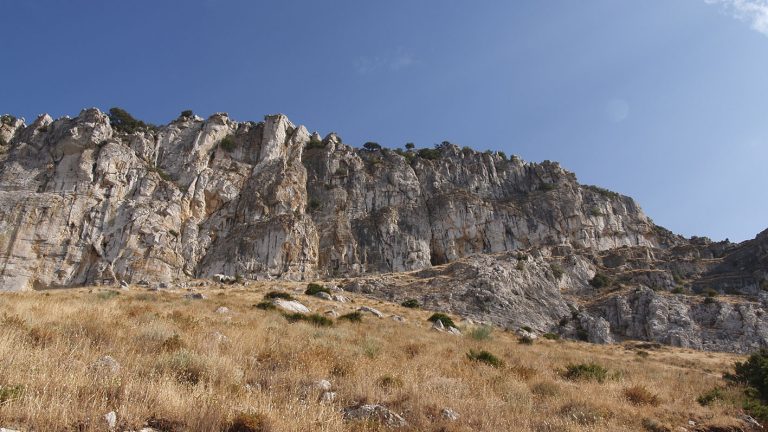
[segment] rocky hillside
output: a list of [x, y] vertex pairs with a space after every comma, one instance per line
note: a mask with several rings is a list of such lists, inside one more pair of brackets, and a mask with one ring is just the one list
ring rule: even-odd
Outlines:
[[[143, 282], [169, 285], [220, 274], [234, 278], [312, 280], [348, 277], [350, 287], [379, 296], [403, 296], [385, 282], [397, 272], [415, 272], [428, 283], [442, 273], [442, 287], [433, 293], [423, 281], [411, 288], [428, 304], [504, 325], [532, 324], [543, 331], [558, 327], [562, 332], [604, 342], [626, 337], [660, 340], [666, 343], [714, 349], [743, 350], [766, 344], [760, 296], [768, 277], [768, 233], [741, 245], [683, 238], [653, 224], [630, 198], [597, 187], [578, 184], [575, 175], [548, 161], [538, 164], [491, 152], [482, 153], [445, 143], [434, 149], [387, 150], [371, 143], [361, 150], [345, 144], [334, 132], [324, 137], [293, 124], [283, 115], [267, 116], [263, 122], [238, 122], [219, 112], [204, 120], [188, 112], [164, 127], [147, 126], [118, 110], [109, 115], [91, 108], [72, 119], [41, 116], [30, 125], [5, 115], [0, 126], [0, 291]], [[702, 312], [692, 305], [715, 292], [739, 295], [724, 301], [711, 296], [707, 307], [733, 305], [733, 311]], [[663, 325], [649, 322], [653, 314], [666, 317]], [[663, 298], [667, 309], [654, 307], [654, 298]]]

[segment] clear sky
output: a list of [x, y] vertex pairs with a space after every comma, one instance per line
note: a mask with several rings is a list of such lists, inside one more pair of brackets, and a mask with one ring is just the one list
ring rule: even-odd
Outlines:
[[213, 1], [73, 1], [0, 0], [0, 111], [32, 119], [39, 113], [74, 116], [84, 107], [123, 107], [142, 120], [165, 124], [187, 108], [203, 116], [223, 110], [236, 120], [261, 120], [264, 114], [280, 112], [322, 134], [336, 130], [349, 145], [372, 141], [396, 148], [412, 141], [420, 148], [446, 140], [478, 149], [502, 150], [530, 161], [555, 160], [576, 173], [582, 183], [599, 185], [634, 197], [655, 222], [683, 235], [705, 235], [715, 239], [746, 240], [768, 226], [768, 0], [682, 0], [378, 1]]

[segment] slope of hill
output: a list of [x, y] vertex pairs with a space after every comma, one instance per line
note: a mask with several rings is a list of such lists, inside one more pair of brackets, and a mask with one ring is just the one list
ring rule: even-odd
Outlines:
[[[330, 290], [340, 303], [302, 294], [307, 285], [283, 281], [197, 287], [195, 291], [180, 289], [149, 291], [136, 286], [118, 291], [98, 287], [40, 292], [6, 293], [0, 305], [3, 329], [0, 345], [0, 426], [25, 431], [61, 430], [94, 431], [112, 430], [177, 431], [338, 431], [349, 430], [478, 431], [522, 430], [529, 431], [744, 431], [751, 430], [738, 405], [739, 386], [716, 390], [738, 356], [665, 347], [650, 343], [603, 345], [539, 338], [529, 344], [517, 334], [453, 318], [464, 335], [432, 330], [428, 311], [407, 308], [345, 292]], [[268, 309], [268, 292], [289, 294], [321, 316], [297, 321], [297, 316]], [[340, 318], [365, 307], [381, 310], [382, 318], [363, 311], [359, 321]], [[366, 418], [361, 405], [380, 405]]]

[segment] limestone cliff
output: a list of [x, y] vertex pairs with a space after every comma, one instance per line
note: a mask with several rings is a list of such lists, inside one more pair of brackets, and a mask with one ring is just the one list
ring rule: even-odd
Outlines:
[[28, 126], [17, 120], [4, 122], [0, 133], [5, 143], [0, 164], [0, 285], [4, 291], [140, 280], [169, 282], [219, 273], [253, 279], [278, 277], [295, 279], [415, 270], [477, 253], [493, 253], [534, 246], [561, 245], [601, 250], [622, 246], [658, 246], [676, 240], [659, 232], [630, 198], [578, 184], [574, 175], [552, 162], [536, 164], [445, 144], [432, 159], [388, 150], [359, 150], [342, 143], [335, 133], [321, 139], [281, 115], [267, 116], [263, 122], [237, 122], [220, 113], [206, 119], [182, 117], [165, 126], [126, 134], [111, 127], [109, 116], [90, 108], [74, 119], [64, 118], [54, 121], [45, 114]]
[[284, 115], [266, 116], [263, 122], [238, 122], [219, 112], [205, 120], [187, 113], [165, 126], [128, 127], [96, 109], [87, 109], [74, 118], [56, 119], [43, 114], [30, 125], [6, 115], [0, 123], [0, 290], [24, 290], [124, 282], [173, 283], [220, 274], [247, 279], [331, 280], [347, 288], [390, 300], [416, 298], [426, 306], [512, 328], [523, 326], [596, 342], [612, 342], [632, 338], [703, 349], [742, 351], [768, 346], [768, 231], [741, 245], [699, 238], [685, 239], [653, 224], [630, 198], [597, 187], [580, 185], [575, 176], [554, 162], [530, 163], [495, 152], [478, 152], [446, 143], [434, 149], [388, 151], [373, 144], [362, 150], [347, 145], [333, 132], [324, 138], [290, 122]]

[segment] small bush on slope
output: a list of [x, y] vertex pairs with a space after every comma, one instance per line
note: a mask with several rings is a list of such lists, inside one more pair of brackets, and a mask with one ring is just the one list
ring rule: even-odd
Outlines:
[[470, 350], [467, 354], [467, 358], [472, 361], [485, 363], [491, 366], [498, 368], [503, 366], [503, 361], [491, 353], [484, 350], [480, 351]]
[[441, 321], [444, 326], [447, 327], [456, 327], [455, 323], [453, 321], [448, 315], [441, 313], [435, 313], [429, 317], [428, 321], [432, 322]]
[[607, 369], [595, 363], [583, 363], [579, 364], [571, 364], [567, 366], [564, 375], [565, 378], [576, 381], [581, 380], [587, 380], [596, 381], [600, 383], [604, 382], [607, 376]]

